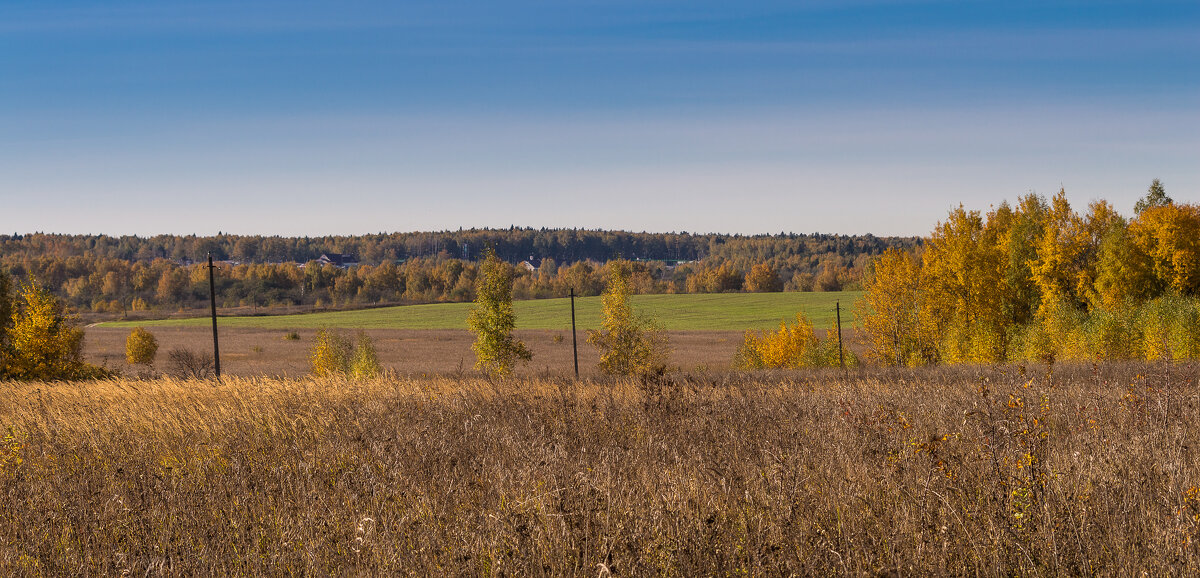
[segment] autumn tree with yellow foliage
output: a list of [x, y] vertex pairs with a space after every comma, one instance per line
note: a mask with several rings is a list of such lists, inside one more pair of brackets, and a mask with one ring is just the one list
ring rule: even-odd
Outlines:
[[1200, 207], [1193, 205], [1168, 205], [1144, 209], [1129, 225], [1129, 233], [1136, 250], [1147, 259], [1155, 284], [1172, 292], [1183, 295], [1194, 295], [1200, 292]]
[[669, 356], [667, 335], [653, 319], [635, 313], [630, 302], [630, 263], [624, 260], [615, 260], [608, 263], [608, 284], [602, 296], [602, 318], [600, 330], [589, 330], [587, 341], [598, 349], [600, 356], [600, 370], [611, 375], [630, 376], [664, 370]]
[[87, 379], [103, 377], [107, 372], [98, 367], [85, 363], [82, 358], [83, 332], [65, 312], [57, 298], [38, 285], [31, 283], [23, 285], [15, 304], [2, 307], [11, 311], [11, 322], [6, 331], [3, 358], [0, 362], [0, 377], [29, 381]]
[[354, 344], [345, 336], [335, 331], [323, 328], [318, 330], [314, 338], [313, 345], [309, 352], [310, 371], [314, 376], [323, 377], [342, 376], [357, 379], [368, 379], [376, 377], [384, 371], [378, 360], [377, 353], [372, 340], [365, 332], [360, 330]]
[[[1041, 303], [1041, 293], [1032, 276], [1032, 268], [1038, 261], [1038, 248], [1049, 207], [1042, 196], [1031, 193], [1020, 199], [1016, 207], [1011, 209], [1004, 204], [995, 212], [996, 228], [1003, 231], [1001, 244], [1004, 257], [1003, 284], [1001, 288], [1005, 322], [1011, 326], [1021, 326], [1031, 321]], [[989, 219], [989, 226], [993, 225]]]
[[996, 290], [1002, 285], [1002, 256], [995, 231], [986, 227], [979, 211], [967, 211], [960, 207], [951, 212], [947, 221], [939, 224], [929, 239], [923, 258], [922, 275], [926, 293], [922, 302], [923, 313], [941, 337], [940, 357], [947, 361], [991, 362], [1003, 359], [1006, 346], [1001, 291]]
[[783, 283], [779, 276], [778, 271], [766, 263], [761, 263], [753, 266], [750, 272], [746, 275], [744, 283], [744, 290], [751, 292], [778, 292], [783, 291]]
[[919, 262], [912, 256], [889, 251], [874, 261], [865, 289], [862, 324], [873, 357], [889, 364], [944, 362], [990, 363], [1012, 359], [1067, 360], [1139, 358], [1150, 359], [1200, 359], [1200, 207], [1173, 203], [1157, 180], [1128, 221], [1104, 200], [1091, 203], [1085, 216], [1073, 210], [1063, 189], [1048, 202], [1034, 193], [1023, 197], [1014, 209], [1005, 202], [985, 216], [959, 207], [927, 237]]
[[1085, 233], [1082, 220], [1069, 204], [1064, 189], [1052, 198], [1037, 250], [1038, 259], [1032, 266], [1032, 278], [1042, 296], [1038, 312], [1043, 315], [1061, 302], [1074, 306], [1080, 306], [1085, 302], [1078, 293], [1079, 278], [1085, 273], [1081, 272]]
[[922, 306], [921, 269], [919, 262], [912, 256], [897, 249], [890, 249], [875, 260], [868, 274], [864, 296], [858, 307], [861, 316], [860, 323], [866, 335], [871, 358], [889, 365], [919, 365], [937, 361], [937, 329], [931, 319], [923, 318], [930, 310]]
[[9, 335], [12, 323], [15, 304], [13, 298], [13, 290], [11, 277], [6, 270], [0, 269], [0, 379], [6, 378], [8, 374], [8, 365], [11, 354]]
[[741, 290], [746, 277], [729, 263], [723, 263], [718, 266], [705, 265], [687, 277], [686, 288], [689, 293], [718, 293], [736, 291]]

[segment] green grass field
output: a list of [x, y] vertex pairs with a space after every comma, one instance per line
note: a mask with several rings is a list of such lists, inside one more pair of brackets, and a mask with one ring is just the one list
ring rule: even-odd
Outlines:
[[[841, 302], [843, 327], [854, 324], [853, 309], [862, 292], [791, 293], [737, 294], [639, 295], [632, 298], [634, 310], [655, 317], [667, 330], [739, 330], [776, 328], [782, 319], [793, 319], [797, 312], [804, 312], [817, 328], [828, 328], [835, 320], [835, 303]], [[220, 326], [269, 329], [338, 328], [383, 329], [464, 329], [470, 303], [447, 303], [279, 316], [221, 317]], [[514, 302], [518, 329], [570, 329], [570, 299], [563, 298]], [[576, 298], [577, 321], [580, 329], [598, 328], [600, 320], [600, 297]], [[206, 317], [173, 320], [103, 323], [103, 327], [158, 326], [205, 326], [210, 322]]]

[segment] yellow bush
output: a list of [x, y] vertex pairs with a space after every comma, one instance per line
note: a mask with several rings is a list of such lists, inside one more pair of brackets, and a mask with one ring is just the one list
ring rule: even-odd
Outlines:
[[348, 366], [351, 350], [349, 342], [342, 336], [326, 329], [319, 329], [316, 334], [309, 356], [311, 374], [321, 377], [340, 375], [345, 375], [348, 371]]
[[359, 331], [356, 344], [349, 363], [349, 374], [353, 377], [359, 379], [367, 379], [377, 377], [382, 371], [372, 339], [364, 332]]
[[[750, 331], [745, 334], [743, 343], [735, 356], [734, 365], [741, 369], [822, 367], [837, 367], [841, 361], [835, 329], [831, 329], [828, 333], [830, 337], [823, 341], [817, 338], [811, 323], [802, 313], [797, 313], [795, 326], [782, 321], [777, 331], [764, 331], [757, 335]], [[858, 360], [850, 351], [844, 351], [846, 365], [854, 365]]]
[[155, 359], [157, 351], [159, 346], [157, 340], [153, 334], [141, 327], [135, 327], [126, 339], [126, 359], [128, 363], [133, 364], [152, 365]]
[[368, 379], [378, 376], [382, 371], [373, 342], [365, 332], [359, 331], [356, 342], [352, 345], [349, 339], [334, 331], [322, 329], [317, 332], [309, 357], [311, 371], [313, 375], [322, 377], [337, 376], [346, 376], [358, 379]]

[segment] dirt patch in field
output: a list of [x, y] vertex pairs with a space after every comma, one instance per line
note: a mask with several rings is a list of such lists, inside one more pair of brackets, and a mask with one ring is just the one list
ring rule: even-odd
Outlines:
[[[381, 362], [385, 368], [407, 375], [438, 375], [473, 374], [474, 355], [470, 348], [474, 338], [467, 330], [366, 330], [374, 342]], [[308, 373], [308, 354], [316, 330], [297, 330], [300, 340], [286, 340], [287, 330], [225, 329], [219, 334], [223, 374], [241, 376], [299, 376]], [[687, 372], [727, 370], [743, 334], [736, 331], [668, 332], [672, 349], [671, 364]], [[522, 368], [518, 374], [533, 376], [560, 376], [573, 374], [571, 332], [556, 330], [527, 330], [515, 332], [534, 352], [533, 361]], [[87, 329], [85, 351], [88, 361], [116, 369], [128, 375], [137, 375], [141, 370], [124, 363], [124, 346], [130, 329], [97, 327]], [[166, 371], [167, 354], [171, 349], [182, 348], [211, 353], [211, 330], [207, 328], [153, 328], [152, 332], [158, 339], [160, 346], [154, 370]], [[595, 375], [598, 356], [595, 349], [585, 342], [586, 334], [581, 331], [578, 336], [580, 373], [584, 375]]]

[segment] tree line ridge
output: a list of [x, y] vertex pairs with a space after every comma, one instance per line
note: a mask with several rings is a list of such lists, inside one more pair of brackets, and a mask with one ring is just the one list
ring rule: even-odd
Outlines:
[[[488, 247], [509, 266], [531, 261], [514, 272], [514, 298], [562, 297], [572, 286], [579, 295], [599, 295], [605, 282], [604, 263], [619, 257], [635, 262], [631, 287], [635, 293], [703, 293], [737, 291], [832, 290], [857, 288], [867, 261], [890, 248], [909, 250], [921, 244], [918, 238], [810, 234], [738, 235], [515, 228], [319, 237], [155, 235], [151, 237], [53, 234], [0, 235], [0, 265], [21, 279], [34, 280], [78, 310], [122, 314], [151, 309], [169, 311], [200, 306], [207, 297], [206, 274], [199, 262], [209, 253], [224, 264], [217, 283], [220, 307], [345, 306], [384, 303], [460, 302], [473, 300], [479, 258]], [[348, 268], [315, 262], [323, 254], [354, 255], [361, 265]]]

